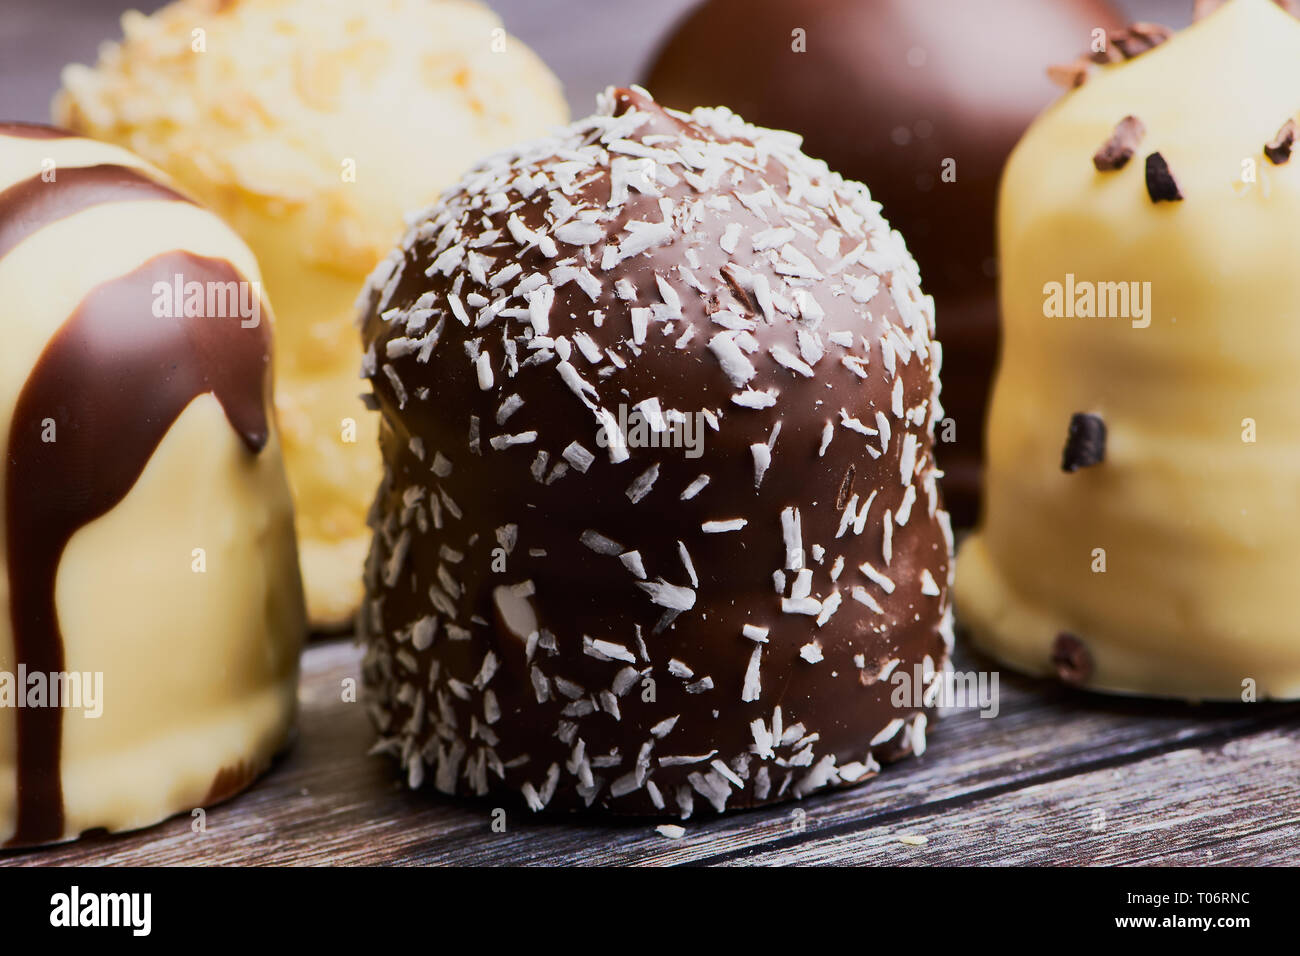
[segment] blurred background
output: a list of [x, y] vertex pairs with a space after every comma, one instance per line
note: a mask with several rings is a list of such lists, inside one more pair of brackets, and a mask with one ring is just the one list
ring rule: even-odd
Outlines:
[[[486, 0], [504, 20], [508, 30], [535, 50], [562, 81], [575, 117], [591, 112], [595, 94], [609, 84], [640, 80], [656, 48], [673, 24], [696, 3], [692, 0]], [[149, 13], [165, 4], [162, 0], [0, 0], [0, 118], [48, 122], [50, 101], [58, 86], [61, 67], [68, 62], [93, 63], [101, 40], [121, 38], [118, 20], [122, 11], [135, 8]], [[1193, 0], [1117, 0], [1117, 5], [1131, 17], [1179, 27], [1190, 21]], [[1048, 5], [1061, 0], [1040, 0]], [[950, 0], [956, 5], [969, 0]]]

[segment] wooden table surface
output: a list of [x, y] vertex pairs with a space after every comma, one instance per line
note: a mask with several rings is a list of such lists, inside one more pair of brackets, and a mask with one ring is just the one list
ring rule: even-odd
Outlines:
[[[492, 804], [403, 791], [390, 758], [366, 756], [373, 736], [362, 704], [343, 702], [343, 680], [358, 677], [359, 649], [346, 640], [310, 646], [303, 660], [301, 732], [295, 745], [253, 789], [206, 812], [206, 832], [193, 832], [189, 815], [131, 835], [98, 836], [52, 849], [0, 854], [0, 865], [99, 864], [484, 864], [1064, 864], [1294, 864], [1300, 862], [1300, 703], [1195, 706], [1091, 696], [1002, 672], [999, 716], [982, 720], [974, 710], [953, 711], [933, 725], [926, 754], [889, 767], [865, 785], [773, 807], [685, 821], [682, 838], [662, 837], [651, 820], [611, 822], [590, 817], [536, 816], [521, 806], [506, 806], [505, 832], [492, 831]], [[957, 669], [991, 666], [959, 652]]]

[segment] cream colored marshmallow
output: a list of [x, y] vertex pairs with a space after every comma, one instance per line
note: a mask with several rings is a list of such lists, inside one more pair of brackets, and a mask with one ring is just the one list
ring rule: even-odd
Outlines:
[[542, 63], [485, 6], [467, 0], [244, 0], [177, 0], [149, 18], [133, 12], [123, 17], [124, 41], [104, 46], [97, 67], [69, 66], [54, 108], [55, 122], [130, 148], [165, 170], [229, 222], [256, 253], [277, 311], [277, 403], [290, 482], [294, 492], [310, 620], [320, 628], [348, 623], [360, 600], [362, 566], [369, 539], [364, 520], [380, 476], [375, 419], [361, 407], [357, 337], [352, 325], [354, 300], [367, 274], [404, 230], [402, 215], [426, 205], [481, 157], [568, 120], [558, 83]]
[[[1300, 631], [1292, 605], [1300, 560], [1300, 159], [1274, 166], [1262, 152], [1286, 121], [1300, 115], [1300, 23], [1267, 0], [1235, 0], [1152, 51], [1100, 71], [1043, 115], [1019, 144], [1005, 173], [1000, 210], [1002, 356], [989, 419], [986, 495], [981, 527], [958, 553], [957, 612], [979, 646], [1010, 666], [1038, 675], [1064, 669], [1072, 680], [1095, 690], [1193, 699], [1300, 698]], [[1131, 283], [1128, 314], [1069, 318], [1050, 315], [1051, 284], [1102, 292], [1109, 312], [1126, 311], [1101, 283]], [[1108, 430], [1104, 462], [1070, 473], [1061, 469], [1072, 414], [1099, 415]], [[1146, 131], [1132, 160], [1119, 171], [1098, 172], [1091, 158], [1127, 114], [1138, 117]], [[1146, 189], [1145, 160], [1156, 151], [1166, 160], [1184, 200], [1154, 203]], [[1061, 633], [1082, 644], [1081, 660], [1052, 661]]]
[[[273, 419], [266, 444], [255, 454], [245, 447], [212, 392], [197, 395], [172, 422], [128, 493], [111, 510], [79, 528], [68, 541], [56, 570], [55, 601], [66, 672], [93, 676], [99, 690], [61, 713], [60, 767], [63, 828], [32, 843], [71, 838], [96, 827], [114, 831], [141, 827], [229, 796], [262, 772], [290, 736], [296, 709], [298, 659], [306, 626], [291, 504]], [[1, 252], [0, 448], [9, 448], [19, 398], [56, 337], [92, 293], [174, 249], [227, 262], [250, 283], [261, 282], [256, 262], [245, 244], [216, 216], [188, 202], [161, 197], [119, 201], [106, 191], [69, 207]], [[123, 150], [83, 139], [11, 136], [0, 126], [0, 192], [54, 173], [39, 189], [76, 191], [69, 181], [81, 167], [118, 166], [165, 185], [165, 175]], [[6, 472], [0, 468], [0, 673], [12, 680], [18, 670], [10, 577], [12, 566], [31, 561], [29, 553], [9, 553]], [[18, 802], [20, 709], [9, 701], [0, 708], [0, 845], [14, 837]], [[100, 422], [65, 420], [52, 408], [59, 441], [78, 441], [79, 430], [106, 427]], [[7, 202], [0, 194], [0, 237], [5, 236]], [[148, 314], [150, 301], [131, 304]]]

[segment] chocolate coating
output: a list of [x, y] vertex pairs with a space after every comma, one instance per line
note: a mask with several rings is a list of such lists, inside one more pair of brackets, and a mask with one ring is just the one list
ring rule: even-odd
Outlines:
[[51, 223], [87, 208], [105, 203], [149, 199], [189, 201], [177, 191], [128, 167], [111, 164], [55, 170], [55, 180], [48, 181], [39, 176], [31, 177], [0, 192], [0, 256], [4, 255], [25, 238]]
[[[55, 600], [56, 575], [66, 545], [77, 531], [110, 510], [130, 491], [172, 423], [196, 396], [212, 391], [251, 454], [259, 452], [267, 440], [270, 345], [268, 324], [242, 329], [238, 317], [157, 317], [151, 308], [156, 281], [169, 285], [179, 273], [191, 281], [238, 282], [243, 278], [228, 261], [177, 251], [158, 256], [134, 271], [94, 289], [49, 342], [22, 388], [13, 414], [5, 463], [5, 521], [9, 594], [16, 663], [31, 673], [63, 672], [65, 660]], [[108, 165], [61, 169], [53, 182], [33, 176], [0, 193], [0, 257], [52, 222], [98, 204], [143, 199], [188, 200], [137, 169]], [[64, 831], [63, 794], [60, 770], [63, 708], [43, 707], [17, 710], [17, 822], [10, 846], [57, 840]], [[59, 437], [51, 442], [46, 427], [52, 420]]]
[[[679, 109], [725, 104], [754, 123], [802, 133], [805, 151], [845, 176], [865, 183], [890, 220], [906, 237], [937, 304], [938, 324], [944, 345], [944, 409], [955, 422], [955, 442], [948, 442], [941, 427], [938, 454], [944, 473], [945, 497], [959, 525], [972, 524], [976, 513], [988, 391], [997, 352], [997, 309], [994, 223], [998, 182], [1007, 156], [1033, 117], [1057, 95], [1044, 73], [1048, 66], [1087, 51], [1093, 29], [1122, 27], [1123, 20], [1105, 0], [961, 0], [709, 0], [688, 15], [662, 47], [648, 73], [647, 87], [663, 104]], [[797, 52], [795, 31], [802, 29], [806, 52]], [[953, 181], [944, 178], [945, 162], [955, 161]]]
[[[952, 636], [947, 594], [950, 536], [930, 454], [938, 385], [931, 302], [921, 294], [916, 266], [862, 190], [800, 154], [787, 135], [750, 127], [725, 111], [670, 114], [638, 91], [616, 91], [597, 116], [476, 170], [423, 217], [373, 277], [362, 306], [366, 369], [375, 394], [386, 473], [370, 519], [375, 529], [359, 631], [367, 647], [365, 676], [383, 747], [401, 760], [411, 784], [461, 794], [514, 793], [535, 809], [605, 808], [628, 813], [689, 815], [697, 797], [721, 811], [869, 778], [881, 761], [924, 748], [924, 707], [892, 705], [888, 672], [940, 667]], [[706, 421], [701, 456], [624, 437], [617, 418], [636, 406], [653, 422]]]

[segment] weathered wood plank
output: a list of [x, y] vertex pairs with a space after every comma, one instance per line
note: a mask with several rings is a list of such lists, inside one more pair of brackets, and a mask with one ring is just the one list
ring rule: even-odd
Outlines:
[[[883, 826], [824, 835], [809, 831], [806, 839], [720, 861], [736, 864], [816, 864], [1035, 865], [1065, 863], [1081, 865], [1155, 865], [1295, 864], [1300, 861], [1300, 723], [1214, 744], [1181, 748], [1136, 762], [1101, 769], [979, 799], [946, 813], [904, 818]], [[909, 846], [899, 842], [904, 835], [924, 835], [925, 846]]]
[[[207, 832], [193, 833], [190, 818], [179, 818], [138, 834], [97, 838], [54, 849], [0, 856], [0, 864], [101, 863], [109, 864], [256, 863], [308, 864], [621, 863], [743, 862], [753, 852], [755, 861], [820, 858], [938, 862], [939, 839], [919, 850], [896, 842], [899, 832], [944, 833], [984, 805], [997, 807], [1038, 791], [1068, 793], [1075, 782], [1160, 762], [1199, 747], [1223, 748], [1226, 775], [1233, 772], [1230, 748], [1300, 730], [1300, 705], [1187, 706], [1095, 698], [1003, 675], [1000, 715], [987, 721], [966, 710], [937, 722], [925, 757], [896, 765], [864, 787], [758, 811], [686, 822], [687, 837], [673, 841], [657, 835], [650, 821], [594, 821], [589, 818], [535, 817], [516, 805], [507, 808], [507, 833], [490, 832], [488, 803], [468, 803], [403, 792], [387, 759], [365, 756], [372, 736], [361, 705], [342, 702], [342, 681], [357, 676], [358, 649], [341, 642], [310, 648], [304, 658], [301, 737], [293, 750], [252, 791], [207, 812]], [[1224, 841], [1253, 840], [1231, 817], [1214, 812], [1220, 791], [1195, 789], [1199, 771], [1162, 779], [1142, 774], [1110, 796], [1121, 813], [1161, 786], [1202, 817], [1196, 830], [1208, 849]], [[1002, 827], [983, 859], [1061, 862], [1078, 858], [1078, 841], [1045, 843], [1037, 829]], [[1246, 754], [1236, 801], [1273, 801], [1279, 808], [1296, 807], [1295, 791], [1277, 792]], [[1267, 838], [1297, 845], [1296, 833], [1282, 830]], [[1241, 849], [1231, 841], [1222, 850], [1229, 855]], [[1170, 852], [1189, 852], [1179, 843]]]
[[[935, 730], [929, 751], [922, 760], [898, 765], [864, 787], [775, 808], [686, 824], [688, 835], [678, 842], [661, 839], [649, 829], [613, 834], [588, 826], [565, 830], [527, 826], [513, 834], [484, 839], [483, 835], [451, 831], [418, 854], [419, 862], [452, 863], [469, 857], [492, 863], [545, 863], [564, 858], [576, 841], [582, 843], [581, 860], [591, 864], [721, 862], [743, 852], [787, 842], [797, 847], [815, 833], [883, 827], [892, 835], [903, 825], [913, 830], [923, 821], [958, 813], [972, 801], [1060, 779], [1067, 784], [1074, 773], [1101, 772], [1174, 749], [1214, 745], [1278, 723], [1300, 728], [1300, 710], [1293, 706], [1197, 708], [1141, 702], [1106, 701], [1022, 682], [1004, 692], [1002, 716], [984, 721], [967, 712], [946, 719]], [[1071, 846], [1062, 844], [1052, 863], [1072, 860]], [[1212, 843], [1218, 832], [1213, 821], [1207, 821], [1206, 839]], [[1182, 781], [1172, 778], [1162, 784], [1176, 792]], [[894, 853], [910, 850], [889, 838]], [[804, 836], [791, 832], [801, 822]]]

